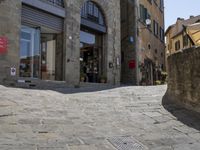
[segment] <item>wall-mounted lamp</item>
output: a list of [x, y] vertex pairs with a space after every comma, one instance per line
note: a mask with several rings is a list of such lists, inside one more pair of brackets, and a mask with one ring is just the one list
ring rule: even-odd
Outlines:
[[149, 26], [151, 25], [151, 19], [146, 19], [145, 22], [145, 27], [139, 28], [137, 29], [145, 29]]

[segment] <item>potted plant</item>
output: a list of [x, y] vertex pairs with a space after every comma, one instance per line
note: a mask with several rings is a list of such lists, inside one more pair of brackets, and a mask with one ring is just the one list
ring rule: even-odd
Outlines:
[[83, 82], [85, 81], [86, 75], [85, 73], [81, 73], [80, 76], [80, 81]]
[[102, 75], [101, 77], [100, 75], [100, 83], [106, 83], [107, 79], [106, 76]]

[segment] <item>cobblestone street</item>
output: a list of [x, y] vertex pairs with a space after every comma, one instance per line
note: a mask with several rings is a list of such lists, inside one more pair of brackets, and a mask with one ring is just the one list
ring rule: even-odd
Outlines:
[[63, 88], [51, 90], [23, 89], [17, 88], [11, 88], [0, 86], [0, 150], [118, 150], [133, 150], [134, 145], [137, 149], [168, 150], [200, 150], [200, 120], [197, 115], [182, 108], [171, 105], [162, 106], [162, 98], [166, 91], [166, 86], [137, 87], [131, 86], [127, 87], [109, 88], [100, 88], [88, 87], [76, 89], [68, 88]]

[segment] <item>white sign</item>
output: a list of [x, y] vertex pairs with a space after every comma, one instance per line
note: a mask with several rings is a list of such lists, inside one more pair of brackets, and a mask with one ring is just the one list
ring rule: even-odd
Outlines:
[[11, 76], [16, 76], [16, 68], [12, 67], [11, 66], [10, 73]]

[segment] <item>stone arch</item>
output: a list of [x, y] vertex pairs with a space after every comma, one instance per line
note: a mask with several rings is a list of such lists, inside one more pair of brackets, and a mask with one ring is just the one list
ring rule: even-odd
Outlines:
[[[106, 65], [105, 63], [106, 73], [108, 83], [113, 84], [118, 84], [120, 81], [120, 60], [121, 56], [120, 33], [120, 0], [90, 0], [93, 2], [97, 4], [101, 9], [104, 14], [106, 26], [107, 26], [107, 32], [104, 37], [104, 43], [106, 54]], [[66, 1], [66, 5], [65, 10], [66, 8], [65, 30], [66, 42], [65, 40], [66, 45], [65, 72], [65, 78], [66, 82], [74, 85], [78, 85], [79, 84], [80, 74], [80, 66], [79, 62], [80, 52], [79, 46], [80, 42], [80, 37], [79, 32], [80, 34], [81, 17], [80, 13], [83, 5], [87, 0], [64, 0]], [[72, 77], [71, 75], [72, 70], [76, 72]], [[70, 68], [73, 68], [71, 71]]]
[[107, 22], [107, 17], [108, 19], [107, 13], [108, 15], [107, 10], [109, 9], [104, 9], [108, 6], [106, 5], [102, 2], [98, 0], [82, 0], [80, 7], [80, 12], [82, 8], [82, 7], [84, 4], [85, 3], [88, 1], [90, 1], [96, 4], [97, 6], [101, 11], [101, 12], [103, 15], [105, 23], [106, 26]]

